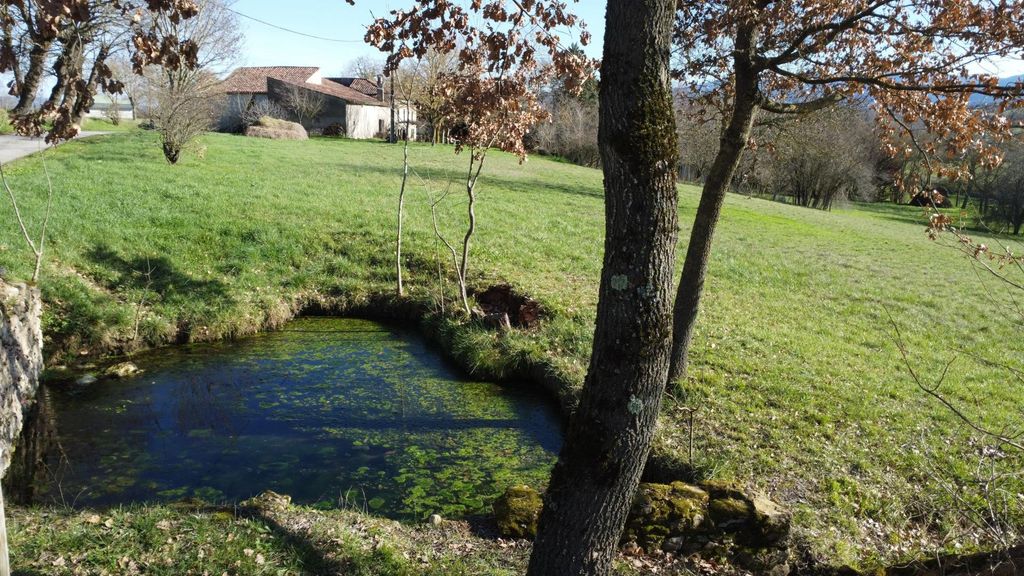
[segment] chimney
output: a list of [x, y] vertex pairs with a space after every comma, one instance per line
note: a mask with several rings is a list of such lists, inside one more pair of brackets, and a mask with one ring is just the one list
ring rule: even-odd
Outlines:
[[385, 98], [384, 89], [384, 82], [383, 75], [377, 74], [376, 96], [378, 101], [384, 102]]

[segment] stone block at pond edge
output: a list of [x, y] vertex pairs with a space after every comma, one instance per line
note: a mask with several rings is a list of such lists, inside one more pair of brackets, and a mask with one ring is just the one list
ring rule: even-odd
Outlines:
[[646, 550], [653, 550], [661, 548], [666, 540], [682, 536], [684, 542], [690, 540], [689, 536], [704, 533], [709, 495], [699, 488], [680, 482], [676, 482], [670, 485], [644, 483], [639, 486], [630, 511], [623, 540], [635, 541]]
[[499, 532], [503, 537], [532, 539], [536, 535], [538, 522], [543, 503], [540, 494], [531, 487], [524, 485], [517, 485], [509, 488], [493, 505], [493, 509]]
[[41, 321], [42, 303], [39, 291], [36, 287], [23, 284], [8, 284], [0, 279], [0, 478], [10, 464], [12, 448], [21, 431], [25, 411], [34, 401], [43, 364]]
[[[741, 489], [730, 485], [712, 484], [700, 487], [680, 482], [669, 484], [643, 483], [639, 485], [627, 519], [622, 543], [639, 550], [687, 554], [709, 550], [715, 550], [758, 574], [780, 575], [788, 572], [788, 539], [792, 514], [767, 498], [747, 496]], [[493, 505], [499, 531], [505, 537], [530, 538], [535, 536], [542, 503], [541, 495], [527, 486], [513, 486]]]

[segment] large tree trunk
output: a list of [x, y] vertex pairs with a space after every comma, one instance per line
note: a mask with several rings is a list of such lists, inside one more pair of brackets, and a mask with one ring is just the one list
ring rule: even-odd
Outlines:
[[19, 98], [18, 102], [12, 111], [12, 115], [20, 115], [31, 111], [36, 96], [44, 73], [47, 56], [51, 41], [35, 41], [29, 55], [29, 63], [24, 75], [22, 83], [19, 87]]
[[609, 0], [601, 86], [599, 139], [605, 179], [606, 240], [593, 349], [587, 378], [558, 462], [553, 471], [528, 572], [532, 576], [609, 575], [617, 544], [649, 450], [660, 408], [669, 361], [671, 334], [671, 300], [678, 226], [676, 176], [678, 154], [669, 71], [671, 39], [675, 0]]
[[691, 233], [675, 303], [671, 366], [666, 384], [672, 384], [686, 376], [689, 349], [700, 306], [713, 239], [723, 202], [749, 138], [754, 118], [758, 93], [758, 78], [749, 59], [750, 49], [754, 45], [755, 29], [743, 25], [737, 33], [735, 64], [735, 96], [730, 120], [721, 137], [719, 150], [706, 179]]

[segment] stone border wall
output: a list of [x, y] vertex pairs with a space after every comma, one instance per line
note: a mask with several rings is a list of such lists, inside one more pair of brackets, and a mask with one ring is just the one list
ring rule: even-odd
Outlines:
[[12, 448], [21, 432], [25, 410], [34, 400], [39, 384], [39, 377], [43, 366], [41, 318], [42, 302], [38, 288], [20, 284], [9, 284], [0, 279], [0, 478], [5, 474], [11, 462]]

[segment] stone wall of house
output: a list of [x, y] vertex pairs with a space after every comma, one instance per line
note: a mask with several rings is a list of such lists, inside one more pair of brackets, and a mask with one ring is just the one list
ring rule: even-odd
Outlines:
[[345, 101], [335, 98], [325, 97], [323, 108], [315, 120], [311, 122], [307, 122], [305, 127], [309, 130], [322, 130], [335, 125], [342, 126], [346, 126], [347, 111], [348, 107]]
[[10, 464], [12, 448], [22, 429], [24, 413], [35, 397], [43, 364], [41, 319], [42, 305], [39, 289], [22, 284], [9, 284], [0, 279], [0, 477], [6, 472]]

